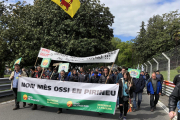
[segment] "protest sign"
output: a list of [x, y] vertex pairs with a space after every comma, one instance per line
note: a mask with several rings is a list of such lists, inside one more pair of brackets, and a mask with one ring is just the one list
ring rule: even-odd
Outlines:
[[81, 110], [90, 111], [113, 114], [115, 113], [116, 103], [118, 92], [119, 86], [115, 84], [102, 84], [84, 83], [72, 82], [64, 81], [66, 82], [54, 80], [48, 80], [46, 79], [40, 80], [36, 78], [20, 77], [18, 83], [18, 92], [17, 99], [18, 101], [47, 106], [60, 108], [69, 109]]
[[65, 61], [73, 63], [111, 63], [115, 62], [117, 55], [119, 51], [119, 49], [117, 49], [117, 50], [102, 54], [88, 57], [79, 57], [71, 56], [59, 53], [56, 52], [45, 48], [41, 48], [38, 55], [39, 58], [51, 58], [51, 60], [61, 61]]
[[[14, 64], [15, 66], [15, 64], [19, 64], [19, 66], [22, 58], [22, 57], [18, 59], [17, 59]], [[14, 69], [14, 66], [13, 67]]]
[[50, 58], [43, 58], [43, 59], [41, 63], [41, 67], [46, 68], [48, 68], [50, 64], [51, 60]]
[[62, 71], [63, 70], [66, 72], [68, 72], [69, 67], [69, 63], [61, 63], [59, 66], [58, 72]]
[[128, 71], [129, 72], [131, 77], [135, 78], [139, 78], [140, 74], [141, 71], [136, 69], [133, 69], [129, 68]]

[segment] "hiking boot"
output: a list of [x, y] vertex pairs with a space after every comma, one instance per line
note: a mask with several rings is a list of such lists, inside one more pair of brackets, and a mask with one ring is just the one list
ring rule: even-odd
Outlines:
[[25, 108], [26, 104], [27, 103], [23, 103], [23, 107]]
[[120, 113], [119, 119], [122, 119], [122, 113]]
[[151, 112], [154, 112], [154, 109], [152, 107]]
[[37, 105], [33, 105], [34, 106], [30, 109], [34, 110], [37, 110]]
[[135, 110], [137, 109], [133, 109], [133, 112], [137, 111]]
[[62, 113], [62, 110], [58, 110], [57, 113], [58, 114]]
[[27, 105], [31, 106], [34, 104], [30, 103]]
[[41, 108], [45, 108], [45, 106], [41, 106]]
[[62, 112], [62, 108], [59, 108], [57, 112], [57, 114], [63, 113]]
[[103, 114], [99, 112], [98, 114], [101, 115]]
[[20, 107], [17, 107], [13, 108], [13, 110], [18, 110], [19, 108]]

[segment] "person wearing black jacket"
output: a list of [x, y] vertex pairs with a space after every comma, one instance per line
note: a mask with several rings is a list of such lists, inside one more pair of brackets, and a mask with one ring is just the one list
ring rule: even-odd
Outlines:
[[140, 74], [140, 77], [136, 79], [136, 78], [133, 79], [133, 83], [134, 83], [136, 89], [134, 90], [133, 95], [133, 112], [135, 112], [137, 108], [136, 99], [138, 95], [138, 109], [140, 109], [140, 107], [142, 99], [142, 93], [145, 86], [145, 81], [142, 74], [141, 76]]
[[86, 73], [85, 72], [83, 67], [81, 67], [80, 70], [81, 73], [79, 74], [79, 78], [78, 82], [88, 82], [89, 80], [89, 75]]
[[89, 82], [92, 83], [98, 83], [100, 78], [98, 75], [98, 72], [96, 70], [94, 73], [94, 76], [91, 77]]
[[[53, 71], [52, 75], [50, 77], [51, 80], [57, 80], [58, 76], [59, 76], [59, 73], [58, 73], [57, 68], [54, 68]], [[52, 76], [52, 77], [51, 77]]]
[[129, 98], [132, 98], [133, 96], [133, 92], [135, 88], [135, 85], [134, 85], [131, 77], [130, 76], [129, 72], [127, 72], [123, 74], [123, 78], [122, 78], [115, 84], [119, 85], [119, 93], [118, 91], [119, 101], [120, 114], [119, 118], [122, 119], [123, 111], [124, 108], [124, 119], [122, 120], [126, 120], [126, 119], [128, 108], [128, 102]]
[[112, 76], [110, 75], [109, 74], [109, 70], [106, 66], [104, 69], [104, 74], [100, 76], [99, 83], [104, 84], [106, 83], [107, 80], [107, 84], [114, 84], [114, 80]]
[[[176, 115], [175, 108], [176, 110], [177, 103], [180, 99], [180, 84], [178, 83], [175, 87], [173, 91], [169, 97], [169, 115], [170, 119], [173, 119]], [[178, 119], [176, 120], [180, 120], [180, 114], [178, 111]]]
[[173, 82], [175, 85], [180, 82], [180, 74], [179, 74], [177, 75], [176, 75], [173, 81]]
[[77, 73], [75, 69], [74, 68], [72, 72], [74, 73], [70, 76], [70, 77], [69, 81], [76, 82], [78, 82], [79, 78]]

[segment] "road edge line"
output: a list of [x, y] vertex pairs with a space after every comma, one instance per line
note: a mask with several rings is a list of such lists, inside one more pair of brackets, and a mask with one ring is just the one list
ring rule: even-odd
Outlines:
[[9, 101], [8, 101], [0, 103], [0, 105], [2, 105], [14, 102], [16, 100], [11, 100]]
[[[161, 101], [158, 101], [158, 105], [162, 108], [163, 108], [164, 111], [169, 114], [169, 108], [164, 105]], [[173, 120], [177, 120], [177, 116], [175, 116]]]

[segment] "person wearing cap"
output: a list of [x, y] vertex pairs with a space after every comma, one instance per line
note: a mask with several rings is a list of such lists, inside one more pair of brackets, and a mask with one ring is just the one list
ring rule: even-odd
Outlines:
[[98, 83], [100, 78], [100, 76], [98, 76], [98, 72], [96, 70], [94, 73], [94, 76], [92, 76], [89, 82], [92, 83]]
[[102, 72], [99, 68], [99, 72], [98, 70], [99, 73], [98, 74], [99, 78], [102, 74]]
[[[13, 92], [15, 99], [15, 108], [12, 109], [15, 110], [16, 110], [20, 108], [19, 103], [17, 100], [18, 85], [18, 83], [19, 77], [23, 76], [21, 77], [27, 77], [27, 76], [26, 72], [25, 72], [20, 69], [20, 65], [19, 64], [15, 64], [14, 68], [15, 66], [15, 68], [13, 72], [11, 74], [9, 78], [10, 81], [11, 79], [11, 88], [13, 91]], [[24, 103], [23, 101], [23, 107], [27, 106], [26, 105], [25, 101]]]

